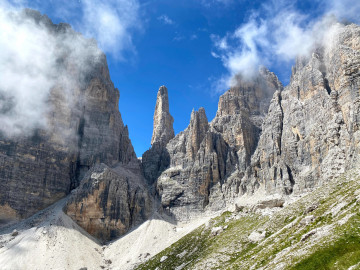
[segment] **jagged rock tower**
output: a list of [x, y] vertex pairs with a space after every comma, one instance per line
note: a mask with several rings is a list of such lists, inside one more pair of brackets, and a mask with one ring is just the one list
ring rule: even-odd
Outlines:
[[154, 115], [153, 133], [151, 143], [152, 146], [158, 145], [161, 146], [165, 146], [175, 136], [173, 126], [174, 119], [169, 112], [169, 107], [168, 92], [166, 86], [161, 86], [158, 91], [157, 98]]
[[165, 170], [169, 165], [170, 159], [169, 154], [167, 151], [166, 146], [171, 139], [176, 135], [174, 135], [173, 122], [174, 120], [169, 111], [169, 107], [168, 92], [166, 86], [161, 86], [158, 91], [154, 115], [154, 122], [153, 133], [151, 143], [152, 147], [142, 155], [142, 166], [144, 175], [150, 185], [154, 183], [163, 170]]

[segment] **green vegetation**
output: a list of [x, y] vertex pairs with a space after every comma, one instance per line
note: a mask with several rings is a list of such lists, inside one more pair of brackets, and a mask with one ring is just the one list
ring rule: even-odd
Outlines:
[[[250, 208], [238, 213], [225, 212], [220, 216], [211, 220], [207, 225], [201, 226], [146, 262], [136, 269], [178, 269], [273, 269], [324, 269], [360, 269], [360, 177], [351, 170], [349, 173], [306, 195], [283, 208], [277, 208], [270, 214], [265, 214], [259, 210], [255, 211]], [[211, 230], [216, 227], [222, 227], [223, 231], [216, 233]], [[168, 257], [160, 263], [163, 256]]]
[[337, 240], [336, 242], [327, 247], [317, 250], [305, 259], [297, 263], [292, 269], [295, 270], [309, 270], [316, 269], [320, 270], [337, 269], [347, 269], [352, 266], [357, 264], [360, 260], [360, 238], [359, 234], [346, 234], [346, 235]]

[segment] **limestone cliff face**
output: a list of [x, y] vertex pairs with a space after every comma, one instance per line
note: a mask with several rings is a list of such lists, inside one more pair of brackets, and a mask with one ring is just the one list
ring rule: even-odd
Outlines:
[[154, 183], [162, 171], [164, 170], [169, 166], [170, 158], [166, 148], [166, 144], [175, 136], [174, 134], [173, 123], [174, 120], [169, 111], [169, 107], [168, 92], [166, 86], [161, 86], [158, 91], [154, 115], [153, 132], [151, 143], [152, 147], [142, 155], [142, 166], [145, 177], [150, 185]]
[[359, 153], [360, 71], [360, 27], [353, 24], [349, 25], [335, 24], [332, 28], [325, 44], [317, 48], [310, 56], [298, 58], [296, 64], [293, 68], [290, 84], [284, 88], [274, 74], [265, 69], [261, 69], [258, 75], [250, 80], [245, 80], [240, 76], [236, 77], [238, 84], [220, 97], [218, 111], [213, 121], [207, 123], [204, 111], [193, 112], [189, 127], [169, 142], [166, 147], [170, 157], [169, 168], [162, 173], [156, 183], [157, 188], [163, 206], [178, 219], [189, 218], [207, 209], [212, 210], [221, 209], [238, 197], [246, 193], [251, 194], [260, 189], [263, 194], [286, 194], [306, 192], [339, 175], [352, 166]]
[[[39, 26], [44, 28], [58, 43], [58, 81], [51, 90], [48, 99], [49, 112], [45, 116], [49, 125], [43, 129], [38, 129], [31, 134], [10, 138], [0, 135], [0, 224], [10, 220], [27, 217], [55, 202], [69, 193], [71, 189], [76, 187], [84, 174], [95, 164], [102, 163], [112, 166], [118, 163], [126, 164], [136, 161], [136, 157], [129, 139], [127, 128], [123, 124], [118, 108], [119, 91], [114, 86], [110, 79], [105, 56], [99, 50], [94, 42], [87, 40], [71, 29], [69, 25], [63, 24], [55, 25], [46, 16], [31, 10], [26, 10], [24, 15], [27, 20], [34, 20]], [[81, 51], [84, 57], [80, 59], [74, 59], [71, 51], [63, 41], [66, 37], [82, 44]]]
[[163, 206], [178, 219], [187, 219], [207, 209], [218, 210], [224, 207], [226, 203], [226, 196], [222, 190], [228, 179], [234, 172], [241, 170], [242, 174], [245, 169], [250, 163], [250, 158], [256, 148], [261, 129], [261, 123], [266, 114], [273, 92], [282, 89], [282, 85], [274, 74], [265, 69], [261, 69], [256, 77], [251, 82], [239, 77], [237, 85], [220, 97], [217, 115], [210, 124], [202, 107], [196, 112], [192, 112], [189, 126], [168, 143], [166, 148], [170, 158], [169, 168], [162, 173], [155, 184]]
[[67, 214], [89, 233], [99, 239], [107, 241], [117, 238], [127, 232], [131, 226], [138, 225], [149, 218], [152, 209], [152, 202], [147, 189], [143, 184], [145, 182], [139, 170], [133, 167], [121, 165], [111, 168], [103, 164], [97, 164], [86, 174], [79, 187], [73, 193], [64, 210]]
[[255, 190], [260, 187], [271, 193], [281, 193], [302, 192], [323, 184], [323, 182], [339, 175], [352, 165], [359, 152], [359, 113], [360, 99], [359, 95], [360, 77], [360, 27], [353, 24], [345, 26], [339, 24], [334, 26], [334, 34], [325, 46], [317, 49], [309, 58], [299, 58], [293, 70], [290, 84], [281, 92], [277, 92], [272, 99], [269, 112], [263, 124], [263, 131], [256, 151], [252, 158], [251, 166], [245, 178], [241, 180], [242, 192]]

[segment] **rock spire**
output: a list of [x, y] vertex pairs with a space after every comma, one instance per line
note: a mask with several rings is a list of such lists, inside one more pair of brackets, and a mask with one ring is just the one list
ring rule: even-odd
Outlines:
[[169, 109], [168, 92], [166, 86], [161, 86], [158, 91], [157, 98], [154, 115], [154, 125], [152, 138], [151, 145], [158, 143], [159, 145], [164, 146], [175, 136], [173, 126], [174, 118], [169, 114]]

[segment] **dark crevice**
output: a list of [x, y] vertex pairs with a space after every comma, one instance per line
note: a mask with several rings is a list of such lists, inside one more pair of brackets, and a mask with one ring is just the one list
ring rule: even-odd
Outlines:
[[285, 188], [285, 193], [288, 195], [292, 193], [293, 191], [293, 187], [295, 183], [292, 172], [291, 168], [287, 165], [285, 163], [287, 171], [289, 178], [289, 182], [290, 180], [291, 187], [289, 187]]
[[82, 146], [84, 134], [85, 121], [84, 114], [85, 110], [85, 106], [84, 105], [77, 132], [78, 140], [78, 151], [76, 155], [76, 161], [71, 163], [72, 169], [71, 171], [73, 175], [71, 178], [71, 181], [70, 190], [74, 189], [79, 185], [80, 181], [81, 173], [86, 166], [81, 166], [80, 161], [80, 151]]
[[280, 133], [278, 138], [277, 139], [279, 150], [279, 155], [281, 155], [282, 151], [281, 153], [282, 142], [283, 126], [283, 122], [284, 116], [283, 109], [281, 103], [282, 100], [281, 93], [279, 93], [279, 97], [278, 102], [281, 113], [280, 126]]
[[327, 92], [330, 96], [331, 90], [331, 89], [329, 85], [329, 83], [327, 78], [324, 78], [324, 84]]

